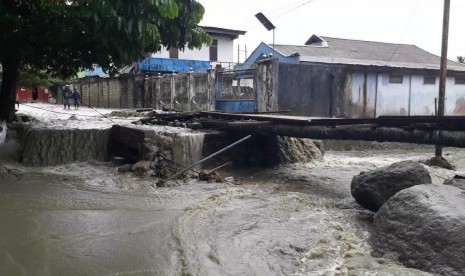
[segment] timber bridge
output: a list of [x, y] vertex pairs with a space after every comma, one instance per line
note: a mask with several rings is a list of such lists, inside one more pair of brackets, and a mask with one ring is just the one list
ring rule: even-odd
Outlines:
[[171, 113], [157, 114], [153, 117], [141, 119], [143, 124], [158, 124], [190, 127], [194, 129], [214, 129], [246, 134], [276, 135], [303, 138], [318, 139], [356, 140], [386, 142], [396, 142], [439, 145], [447, 147], [456, 147], [465, 148], [465, 116], [382, 116], [375, 118], [337, 118], [305, 117], [284, 115], [280, 112], [260, 113], [247, 113], [200, 112], [196, 113]]

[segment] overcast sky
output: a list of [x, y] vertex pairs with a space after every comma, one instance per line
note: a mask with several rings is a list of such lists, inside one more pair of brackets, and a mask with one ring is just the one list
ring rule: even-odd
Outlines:
[[[441, 49], [443, 6], [444, 0], [252, 0], [197, 0], [205, 7], [206, 12], [201, 25], [234, 29], [248, 31], [245, 35], [236, 40], [235, 47], [235, 61], [237, 61], [237, 52], [238, 44], [243, 51], [246, 44], [249, 55], [261, 41], [272, 44], [273, 38], [272, 31], [267, 31], [258, 21], [255, 17], [256, 12], [261, 12], [276, 26], [275, 35], [275, 43], [301, 45], [313, 34], [324, 36], [416, 45], [436, 55], [440, 55]], [[458, 55], [465, 56], [465, 0], [451, 0], [450, 28], [448, 57], [454, 61]], [[243, 62], [245, 53], [241, 52], [240, 61]]]

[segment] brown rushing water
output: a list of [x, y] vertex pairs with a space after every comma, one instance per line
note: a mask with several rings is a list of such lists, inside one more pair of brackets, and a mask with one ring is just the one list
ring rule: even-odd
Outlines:
[[[19, 179], [0, 180], [0, 275], [350, 275], [427, 275], [423, 272], [406, 268], [390, 260], [371, 257], [369, 244], [370, 214], [354, 205], [350, 196], [350, 180], [359, 172], [407, 159], [417, 160], [432, 155], [427, 151], [366, 151], [362, 152], [328, 152], [324, 161], [283, 167], [270, 170], [231, 172], [244, 185], [200, 183], [194, 180], [171, 188], [153, 188], [153, 179], [138, 179], [128, 175], [118, 175], [110, 164], [94, 163], [77, 163], [63, 166], [42, 168], [28, 167], [9, 161], [2, 163], [17, 172]], [[430, 169], [434, 182], [440, 182], [454, 173], [445, 170]], [[452, 150], [449, 157], [462, 169], [463, 151]]]

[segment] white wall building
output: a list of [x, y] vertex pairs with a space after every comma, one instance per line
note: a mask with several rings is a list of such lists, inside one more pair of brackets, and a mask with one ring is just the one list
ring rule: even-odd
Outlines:
[[234, 40], [238, 38], [239, 35], [243, 35], [247, 32], [243, 31], [213, 27], [201, 26], [212, 38], [212, 44], [209, 46], [204, 46], [200, 49], [195, 49], [191, 50], [187, 48], [183, 50], [173, 49], [168, 50], [164, 48], [159, 52], [153, 54], [152, 57], [156, 58], [179, 59], [205, 61], [210, 61], [214, 68], [218, 63], [223, 67], [229, 69], [235, 64], [234, 59]]
[[[375, 117], [385, 115], [434, 115], [438, 104], [440, 58], [414, 45], [388, 43], [326, 37], [313, 35], [302, 45], [277, 45], [271, 46], [262, 42], [252, 53], [241, 68], [252, 68], [257, 61], [269, 58], [272, 51], [278, 70], [277, 82], [279, 99], [279, 109], [290, 110], [292, 115], [342, 117]], [[447, 67], [445, 106], [445, 115], [465, 115], [465, 64], [448, 60]]]

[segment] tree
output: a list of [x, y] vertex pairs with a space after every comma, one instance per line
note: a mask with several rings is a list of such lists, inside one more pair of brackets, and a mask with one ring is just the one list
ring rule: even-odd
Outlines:
[[458, 62], [461, 63], [465, 63], [465, 56], [458, 56], [457, 59]]
[[198, 25], [204, 14], [204, 7], [194, 0], [140, 0], [136, 1], [116, 0], [36, 0], [32, 1], [10, 0], [0, 0], [0, 61], [3, 68], [2, 86], [0, 92], [0, 120], [11, 120], [14, 111], [15, 91], [20, 69], [26, 67], [64, 77], [70, 77], [83, 68], [90, 68], [93, 64], [97, 64], [109, 70], [110, 74], [120, 67], [141, 59], [143, 53], [158, 51], [161, 46], [183, 48], [187, 46], [191, 49], [210, 43], [211, 39]]

